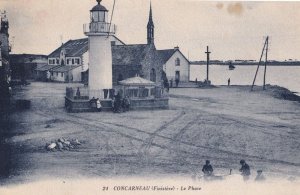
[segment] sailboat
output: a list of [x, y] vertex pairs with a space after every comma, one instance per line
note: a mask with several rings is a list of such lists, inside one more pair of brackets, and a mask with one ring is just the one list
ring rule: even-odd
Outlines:
[[234, 70], [235, 68], [234, 64], [233, 66], [231, 61], [229, 64], [229, 70]]

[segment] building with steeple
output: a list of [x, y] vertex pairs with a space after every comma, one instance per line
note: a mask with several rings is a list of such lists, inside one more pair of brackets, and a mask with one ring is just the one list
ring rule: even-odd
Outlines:
[[147, 26], [147, 43], [150, 44], [154, 44], [154, 24], [152, 16], [152, 6], [150, 2], [150, 7], [149, 18]]
[[[147, 29], [147, 43], [143, 44], [126, 44], [119, 39], [116, 35], [110, 33], [109, 40], [111, 43], [112, 67], [112, 81], [113, 85], [117, 85], [119, 81], [139, 75], [145, 79], [155, 82], [155, 83], [160, 86], [164, 79], [168, 79], [169, 80], [177, 78], [181, 81], [189, 81], [189, 62], [185, 56], [181, 52], [177, 46], [173, 49], [161, 50], [157, 50], [154, 42], [155, 36], [152, 6], [150, 2], [149, 16], [146, 31]], [[75, 71], [77, 76], [73, 75], [72, 78], [76, 77], [76, 81], [81, 80], [85, 82], [89, 80], [86, 75], [91, 75], [89, 65], [90, 65], [88, 39], [84, 38], [85, 39], [71, 40], [69, 41], [51, 53], [48, 57], [48, 65], [53, 65], [53, 68], [46, 67], [51, 71], [52, 79], [56, 78], [55, 75], [69, 75], [68, 78], [73, 74], [66, 71]], [[64, 51], [66, 62], [63, 66], [61, 63], [60, 55], [62, 51]], [[55, 69], [65, 71], [63, 72], [55, 72]], [[65, 66], [74, 66], [74, 69], [69, 68]], [[70, 82], [70, 79], [65, 79], [66, 82]], [[77, 71], [74, 70], [81, 70], [81, 73]], [[61, 67], [58, 69], [54, 68], [56, 67]]]

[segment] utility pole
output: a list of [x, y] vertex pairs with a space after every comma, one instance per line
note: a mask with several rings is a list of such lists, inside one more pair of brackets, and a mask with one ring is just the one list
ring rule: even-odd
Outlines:
[[267, 62], [268, 47], [269, 42], [269, 38], [267, 35], [266, 42], [266, 48], [265, 63], [264, 75], [263, 86], [263, 90], [265, 90], [266, 80], [266, 76]]
[[258, 65], [256, 71], [252, 85], [251, 90], [252, 92], [256, 79], [257, 75], [261, 61], [264, 53], [265, 48], [266, 48], [268, 38], [267, 36], [266, 42], [265, 40], [264, 46], [262, 50], [262, 51]]
[[209, 81], [209, 62], [210, 58], [209, 58], [211, 51], [210, 53], [209, 48], [207, 45], [207, 51], [205, 52], [207, 55], [207, 79], [206, 77], [207, 84]]

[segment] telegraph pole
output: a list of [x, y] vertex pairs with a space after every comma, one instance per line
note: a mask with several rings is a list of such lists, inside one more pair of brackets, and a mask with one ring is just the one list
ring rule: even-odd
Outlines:
[[209, 48], [207, 45], [207, 51], [205, 52], [207, 55], [207, 77], [206, 80], [208, 84], [209, 78], [209, 62], [210, 58], [209, 58], [211, 51], [210, 53]]
[[267, 35], [266, 42], [266, 48], [265, 63], [264, 75], [263, 86], [263, 90], [265, 90], [266, 80], [266, 76], [267, 62], [268, 47], [269, 42], [269, 38]]

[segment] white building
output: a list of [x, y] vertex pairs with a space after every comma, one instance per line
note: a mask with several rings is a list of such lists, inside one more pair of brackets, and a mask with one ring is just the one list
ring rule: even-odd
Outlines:
[[177, 78], [181, 82], [189, 82], [190, 76], [190, 63], [189, 61], [183, 54], [180, 50], [178, 46], [173, 49], [163, 50], [158, 50], [158, 52], [162, 58], [163, 60], [161, 61], [165, 62], [163, 65], [163, 69], [169, 81], [171, 80], [175, 81]]
[[[81, 82], [83, 78], [83, 74], [88, 70], [89, 66], [88, 38], [84, 38], [82, 39], [70, 40], [54, 51], [48, 56], [48, 70], [51, 74], [50, 79], [51, 81], [66, 82]], [[112, 45], [124, 45], [124, 43], [115, 36], [110, 36], [109, 38]]]

